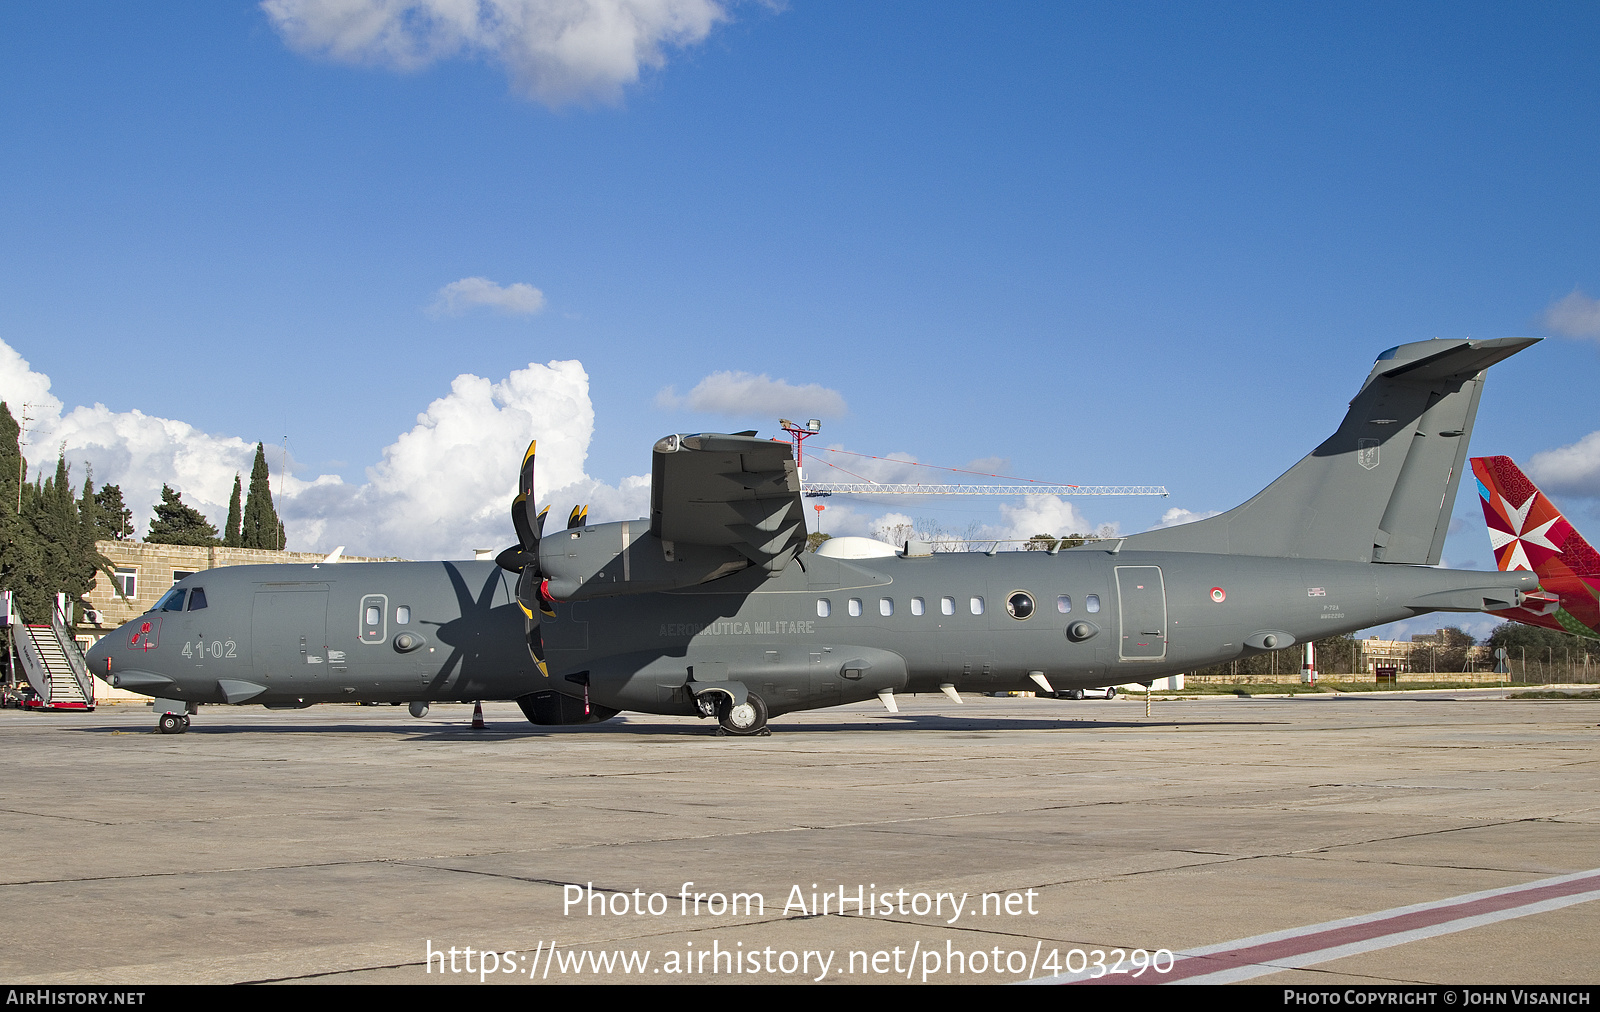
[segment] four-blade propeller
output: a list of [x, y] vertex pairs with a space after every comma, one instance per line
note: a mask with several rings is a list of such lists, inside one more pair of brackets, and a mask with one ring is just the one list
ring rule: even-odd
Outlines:
[[541, 672], [548, 675], [535, 609], [554, 618], [553, 600], [549, 597], [539, 563], [539, 544], [549, 506], [535, 515], [534, 475], [537, 440], [530, 442], [524, 457], [519, 475], [518, 490], [511, 507], [512, 521], [520, 542], [501, 552], [495, 561], [501, 568], [520, 574], [517, 590], [518, 603], [525, 616], [528, 644]]

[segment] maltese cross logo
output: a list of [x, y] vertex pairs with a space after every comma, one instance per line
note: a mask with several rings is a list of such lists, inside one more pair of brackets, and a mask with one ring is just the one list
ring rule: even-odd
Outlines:
[[[1501, 495], [1502, 515], [1510, 528], [1510, 532], [1493, 529], [1489, 531], [1492, 546], [1497, 556], [1503, 556], [1502, 568], [1506, 571], [1524, 570], [1529, 572], [1534, 569], [1529, 559], [1525, 546], [1535, 546], [1557, 554], [1562, 554], [1561, 549], [1549, 540], [1548, 535], [1550, 528], [1562, 519], [1559, 515], [1534, 528], [1525, 530], [1529, 513], [1537, 497], [1535, 492], [1519, 507], [1514, 507]], [[1509, 552], [1502, 552], [1509, 547]]]

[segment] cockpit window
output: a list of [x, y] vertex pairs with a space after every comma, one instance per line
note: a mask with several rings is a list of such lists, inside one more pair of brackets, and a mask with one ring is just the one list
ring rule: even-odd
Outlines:
[[153, 610], [162, 611], [183, 611], [187, 588], [174, 587], [165, 594], [157, 603]]
[[204, 589], [199, 587], [194, 587], [189, 596], [188, 610], [191, 612], [207, 608], [207, 602]]

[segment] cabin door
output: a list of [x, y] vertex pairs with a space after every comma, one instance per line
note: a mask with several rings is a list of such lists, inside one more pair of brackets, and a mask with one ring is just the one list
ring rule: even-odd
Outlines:
[[1118, 566], [1116, 570], [1121, 634], [1120, 655], [1121, 660], [1158, 660], [1164, 658], [1166, 651], [1166, 610], [1162, 570], [1155, 566]]
[[260, 590], [254, 595], [251, 640], [254, 670], [277, 685], [320, 685], [326, 682], [327, 603], [328, 591], [324, 588], [292, 590]]

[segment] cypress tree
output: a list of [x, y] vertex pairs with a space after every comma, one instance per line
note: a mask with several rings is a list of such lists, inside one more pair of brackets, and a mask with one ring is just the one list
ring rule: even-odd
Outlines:
[[76, 505], [71, 494], [68, 468], [62, 455], [52, 478], [40, 479], [30, 519], [43, 549], [44, 566], [32, 585], [37, 596], [32, 614], [39, 614], [31, 621], [42, 621], [48, 618], [55, 593], [65, 591], [74, 596], [76, 569], [74, 564], [79, 540]]
[[[82, 500], [74, 500], [71, 490], [70, 471], [62, 455], [53, 476], [22, 487], [22, 514], [13, 518], [17, 530], [10, 543], [20, 564], [5, 572], [6, 587], [12, 590], [23, 616], [36, 623], [48, 620], [56, 594], [62, 593], [77, 602], [93, 587], [97, 572], [111, 573], [111, 563], [95, 549], [95, 519], [98, 512], [92, 493], [92, 479], [85, 487]], [[75, 622], [75, 614], [67, 615], [68, 622]], [[87, 513], [79, 507], [88, 502]]]
[[20, 484], [24, 481], [25, 465], [20, 449], [20, 427], [4, 402], [0, 402], [0, 515], [7, 513], [15, 515], [20, 513]]
[[99, 504], [95, 497], [92, 476], [92, 468], [86, 465], [86, 478], [77, 505], [77, 515], [80, 527], [80, 539], [92, 543], [100, 526], [99, 521]]
[[230, 502], [224, 533], [224, 545], [230, 547], [242, 547], [242, 492], [240, 476], [237, 472]]
[[270, 477], [263, 444], [258, 443], [251, 479], [243, 513], [241, 535], [243, 548], [282, 550], [285, 546], [282, 525], [275, 511], [270, 488]]
[[144, 540], [148, 543], [200, 546], [210, 546], [219, 544], [215, 527], [197, 510], [181, 502], [181, 495], [164, 484], [162, 491], [162, 502], [155, 507], [149, 533]]
[[97, 511], [95, 518], [96, 540], [130, 540], [132, 535], [132, 520], [131, 511], [125, 506], [120, 486], [106, 484], [94, 495]]
[[[66, 592], [72, 601], [80, 602], [95, 585], [97, 572], [104, 572], [110, 579], [112, 571], [110, 560], [97, 551], [96, 545], [99, 509], [93, 491], [92, 469], [86, 464], [86, 479], [79, 499], [73, 502], [67, 480], [68, 471], [63, 460], [58, 463], [58, 479], [60, 486], [58, 511], [69, 534], [67, 568], [57, 579], [59, 589]], [[69, 623], [77, 625], [78, 619], [75, 608], [66, 617]]]
[[44, 570], [44, 552], [29, 516], [33, 489], [24, 481], [26, 464], [20, 449], [20, 427], [4, 404], [0, 402], [0, 588], [13, 591], [16, 603], [25, 618], [35, 615], [49, 615], [37, 607], [46, 597], [39, 592]]

